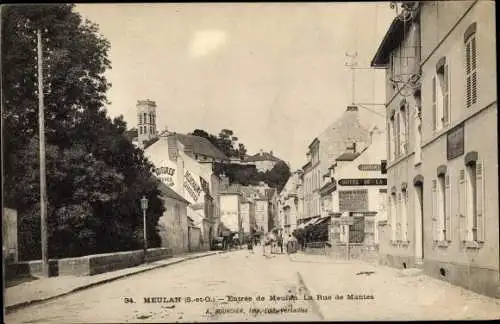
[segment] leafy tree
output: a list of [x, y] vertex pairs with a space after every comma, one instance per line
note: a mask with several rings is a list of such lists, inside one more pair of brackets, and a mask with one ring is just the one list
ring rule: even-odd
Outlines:
[[278, 161], [271, 170], [265, 172], [264, 181], [271, 187], [277, 188], [278, 192], [282, 190], [291, 175], [290, 169], [288, 165], [283, 161]]
[[[121, 116], [111, 121], [103, 107], [106, 102], [106, 93], [110, 85], [102, 74], [111, 66], [108, 58], [109, 42], [98, 34], [97, 26], [88, 21], [83, 21], [79, 14], [73, 11], [73, 5], [60, 4], [56, 5], [10, 5], [3, 8], [2, 31], [2, 88], [4, 100], [3, 116], [4, 120], [4, 188], [6, 204], [18, 209], [21, 237], [21, 258], [40, 258], [38, 123], [38, 99], [36, 93], [36, 41], [34, 30], [39, 27], [43, 32], [44, 61], [47, 180], [49, 234], [49, 250], [52, 257], [72, 256], [137, 248], [142, 244], [142, 218], [138, 199], [143, 195], [149, 197], [148, 228], [153, 229], [164, 210], [156, 184], [152, 177], [152, 165], [144, 157], [142, 151], [134, 148], [126, 136], [126, 124]], [[154, 230], [150, 230], [148, 236], [149, 246], [159, 246], [159, 237]]]

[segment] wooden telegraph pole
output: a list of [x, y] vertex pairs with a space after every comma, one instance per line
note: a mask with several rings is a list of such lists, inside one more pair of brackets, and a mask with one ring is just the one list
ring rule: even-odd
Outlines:
[[45, 138], [44, 115], [43, 67], [42, 31], [38, 27], [37, 32], [38, 79], [39, 118], [39, 137], [40, 159], [40, 195], [41, 233], [42, 267], [42, 275], [49, 278], [48, 238], [47, 211], [46, 171], [45, 152]]

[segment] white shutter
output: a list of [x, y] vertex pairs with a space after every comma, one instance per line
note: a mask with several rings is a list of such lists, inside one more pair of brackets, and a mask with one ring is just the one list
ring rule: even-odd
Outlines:
[[437, 112], [436, 93], [436, 87], [437, 87], [436, 83], [436, 79], [435, 75], [432, 79], [432, 120], [433, 130], [436, 130], [437, 126]]
[[438, 214], [437, 189], [437, 182], [436, 180], [432, 180], [432, 226], [433, 228], [432, 232], [433, 237], [433, 241], [437, 241], [438, 239], [438, 228], [439, 230], [438, 221]]
[[482, 162], [476, 160], [476, 210], [477, 242], [484, 242], [485, 238], [485, 231], [484, 202], [485, 204], [484, 197], [484, 166]]
[[449, 77], [448, 64], [444, 65], [444, 83], [443, 104], [443, 119], [444, 125], [448, 125], [450, 120], [449, 115], [450, 111], [449, 106], [450, 108], [449, 99], [449, 82], [450, 78]]
[[403, 191], [402, 195], [403, 197], [403, 216], [404, 214], [403, 223], [403, 227], [402, 231], [403, 237], [403, 241], [408, 241], [408, 216], [407, 212], [408, 204], [408, 195], [407, 191]]
[[474, 35], [471, 39], [471, 92], [471, 104], [475, 104], [477, 101], [477, 68], [476, 63], [477, 58], [476, 45], [476, 38]]
[[445, 177], [445, 235], [444, 239], [449, 242], [452, 241], [452, 226], [451, 222], [452, 216], [452, 205], [451, 200], [452, 202], [451, 187], [451, 177], [448, 173]]
[[466, 106], [468, 109], [471, 105], [471, 44], [469, 40], [466, 44], [465, 49], [465, 64], [466, 74], [465, 72], [466, 78], [466, 89], [465, 94]]
[[465, 170], [462, 169], [458, 178], [457, 196], [458, 210], [458, 219], [460, 227], [460, 241], [463, 242], [467, 241], [467, 220], [466, 216], [467, 210], [467, 189], [465, 179]]

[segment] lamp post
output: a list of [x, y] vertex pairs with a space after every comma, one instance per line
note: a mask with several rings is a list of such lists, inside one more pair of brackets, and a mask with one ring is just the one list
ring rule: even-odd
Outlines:
[[144, 254], [144, 258], [146, 258], [147, 246], [147, 239], [146, 220], [146, 211], [148, 207], [148, 199], [144, 196], [143, 196], [140, 201], [141, 201], [141, 208], [143, 212], [143, 244]]

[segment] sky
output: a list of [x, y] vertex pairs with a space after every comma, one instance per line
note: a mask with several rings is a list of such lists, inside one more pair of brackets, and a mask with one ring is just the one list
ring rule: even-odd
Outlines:
[[[217, 135], [222, 128], [231, 129], [252, 155], [263, 149], [288, 162], [295, 170], [305, 163], [308, 144], [340, 115], [352, 101], [352, 71], [344, 65], [355, 52], [358, 67], [367, 69], [395, 14], [387, 2], [315, 3], [167, 4], [163, 3], [137, 4], [78, 4], [75, 9], [84, 17], [99, 25], [100, 32], [111, 44], [109, 55], [112, 67], [105, 75], [112, 86], [107, 96], [111, 104], [106, 107], [112, 117], [123, 115], [130, 128], [137, 124], [136, 100], [150, 99], [157, 103], [157, 128], [187, 133], [199, 128]], [[355, 102], [380, 104], [385, 101], [384, 70], [356, 69], [355, 74]], [[384, 127], [384, 118], [378, 114], [360, 108], [361, 123], [368, 127], [374, 124]], [[365, 106], [379, 113], [384, 113], [384, 106]]]

